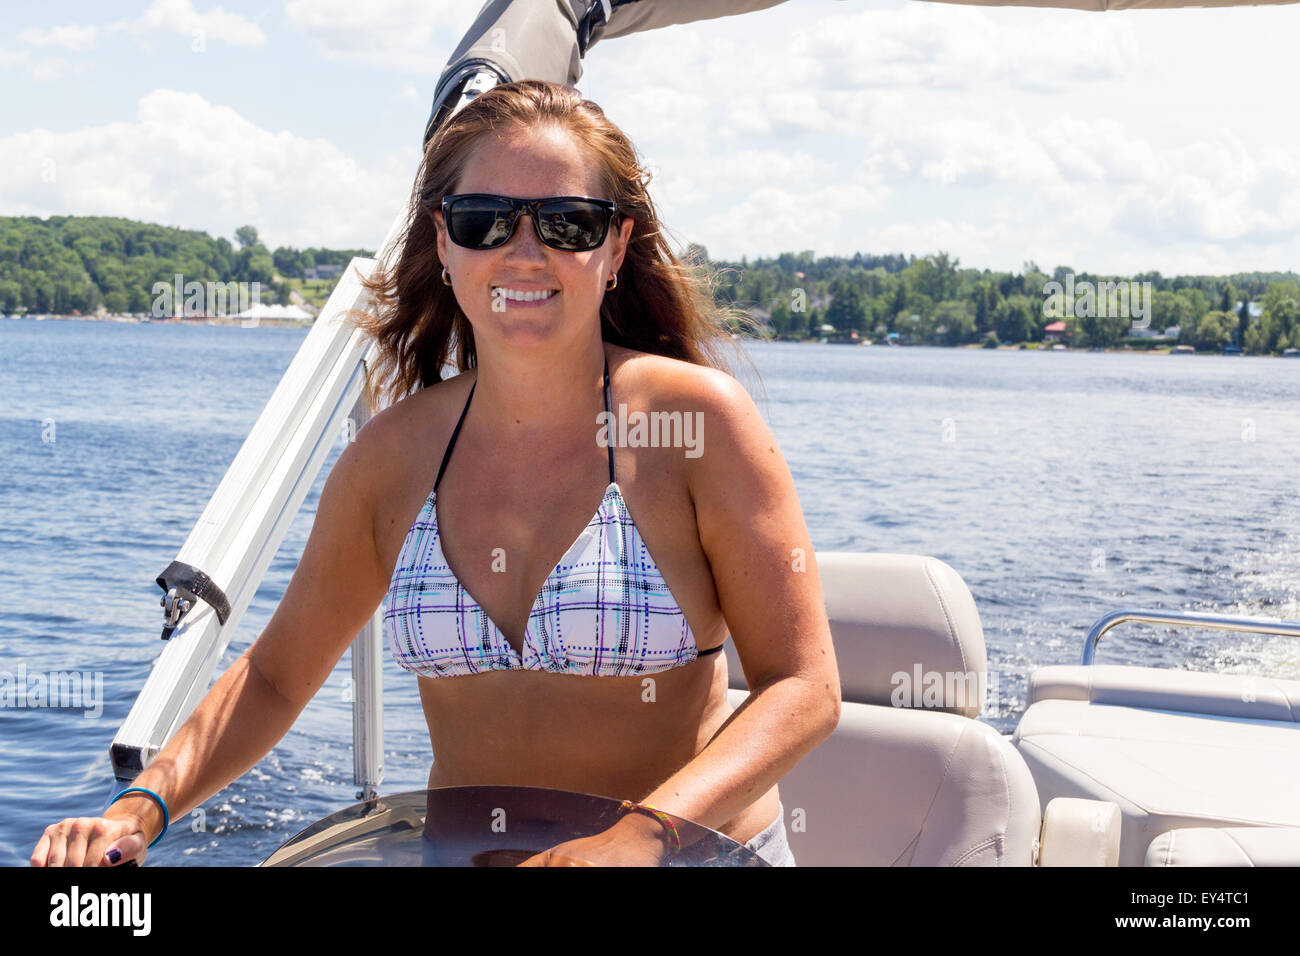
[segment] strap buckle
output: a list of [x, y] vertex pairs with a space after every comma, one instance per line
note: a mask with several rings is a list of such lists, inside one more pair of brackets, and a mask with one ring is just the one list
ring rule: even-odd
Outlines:
[[168, 640], [186, 615], [199, 600], [203, 600], [213, 608], [221, 624], [225, 625], [230, 613], [230, 604], [222, 589], [204, 572], [184, 562], [174, 561], [156, 578], [156, 582], [165, 593], [159, 602], [164, 611], [164, 624], [161, 635], [161, 640]]

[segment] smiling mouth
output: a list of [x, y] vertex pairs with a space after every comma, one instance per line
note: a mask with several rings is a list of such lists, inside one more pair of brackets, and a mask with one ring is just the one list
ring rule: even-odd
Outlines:
[[524, 296], [506, 294], [506, 287], [493, 287], [492, 289], [492, 295], [510, 302], [528, 303], [546, 301], [558, 295], [559, 290], [554, 289], [548, 290], [543, 294], [542, 290], [523, 290]]

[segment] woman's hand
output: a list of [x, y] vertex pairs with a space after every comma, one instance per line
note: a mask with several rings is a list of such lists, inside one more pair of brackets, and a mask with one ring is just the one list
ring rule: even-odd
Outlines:
[[659, 866], [668, 853], [665, 827], [656, 820], [641, 814], [628, 814], [607, 830], [593, 836], [567, 841], [522, 862], [519, 866], [633, 866], [654, 867]]
[[[130, 860], [142, 865], [147, 854], [148, 838], [139, 820], [133, 816], [68, 818], [47, 827], [31, 855], [29, 863], [33, 866], [119, 866]], [[113, 847], [121, 854], [116, 862], [110, 862], [105, 853]]]

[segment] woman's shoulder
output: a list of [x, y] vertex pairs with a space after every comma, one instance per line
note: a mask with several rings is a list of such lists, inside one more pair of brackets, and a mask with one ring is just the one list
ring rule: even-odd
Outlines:
[[722, 412], [749, 401], [750, 397], [740, 382], [724, 370], [666, 356], [610, 345], [611, 355], [621, 366], [627, 386], [643, 398], [646, 406], [656, 409], [711, 412]]
[[449, 434], [476, 374], [472, 369], [427, 386], [406, 396], [372, 415], [358, 431], [353, 441], [356, 455], [369, 466], [367, 470], [379, 481], [385, 477], [400, 478], [393, 464], [410, 460], [412, 447], [432, 440], [444, 431]]
[[660, 434], [676, 428], [688, 450], [683, 459], [684, 477], [693, 492], [705, 483], [725, 487], [737, 470], [752, 469], [775, 451], [774, 439], [745, 386], [725, 370], [673, 358], [623, 349], [628, 372], [623, 393], [628, 403], [628, 428], [633, 427], [634, 412], [641, 412], [649, 434]]
[[428, 385], [402, 398], [372, 415], [357, 435], [370, 430], [376, 442], [409, 438], [412, 427], [428, 428], [432, 417], [434, 423], [450, 408], [458, 395], [462, 403], [476, 375], [472, 369]]

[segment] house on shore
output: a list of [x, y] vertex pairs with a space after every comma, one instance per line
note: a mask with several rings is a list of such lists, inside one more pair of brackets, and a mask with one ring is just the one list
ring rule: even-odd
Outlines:
[[341, 265], [318, 265], [320, 266], [309, 267], [304, 269], [304, 278], [308, 280], [327, 279], [331, 279], [340, 275], [344, 267]]

